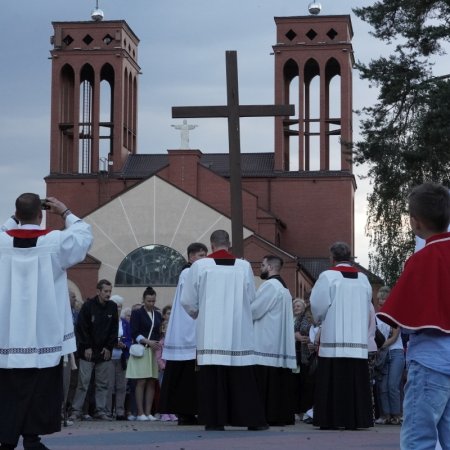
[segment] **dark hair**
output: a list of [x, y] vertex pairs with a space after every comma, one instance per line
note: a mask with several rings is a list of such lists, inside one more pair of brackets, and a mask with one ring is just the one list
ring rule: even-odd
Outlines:
[[279, 272], [283, 266], [283, 259], [275, 255], [267, 255], [263, 257], [263, 261], [265, 259], [269, 265], [270, 264], [273, 268], [273, 269]]
[[172, 306], [170, 305], [166, 305], [162, 310], [162, 315], [164, 316], [168, 310], [172, 310]]
[[112, 286], [112, 284], [109, 280], [105, 279], [102, 279], [98, 281], [96, 288], [101, 291], [105, 285], [108, 286]]
[[156, 297], [156, 291], [150, 286], [148, 286], [144, 291], [142, 298], [144, 299], [147, 295], [153, 296], [154, 294]]
[[211, 244], [213, 244], [218, 247], [227, 246], [225, 247], [230, 247], [230, 240], [228, 232], [224, 230], [216, 230], [211, 234], [210, 239]]
[[438, 233], [447, 231], [450, 220], [450, 195], [448, 189], [440, 184], [432, 183], [425, 183], [414, 188], [409, 195], [408, 199], [409, 203], [409, 212], [410, 216], [423, 222], [429, 230]]
[[350, 261], [351, 259], [351, 252], [350, 248], [348, 244], [344, 242], [335, 242], [329, 249], [333, 259], [336, 262]]
[[194, 242], [196, 243], [191, 243], [187, 248], [187, 253], [188, 257], [192, 254], [199, 253], [197, 252], [203, 251], [207, 253], [208, 251], [207, 246], [202, 243]]
[[41, 211], [41, 205], [40, 198], [37, 194], [31, 193], [23, 193], [17, 198], [15, 203], [16, 211], [16, 218], [20, 221], [28, 221], [35, 220], [39, 215]]

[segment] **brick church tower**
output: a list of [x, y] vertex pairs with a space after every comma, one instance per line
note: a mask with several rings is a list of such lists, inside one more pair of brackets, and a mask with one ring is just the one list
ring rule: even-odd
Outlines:
[[[296, 102], [297, 117], [288, 119], [275, 118], [275, 169], [283, 171], [290, 169], [290, 160], [294, 154], [298, 161], [298, 170], [312, 170], [311, 163], [313, 147], [319, 150], [317, 170], [330, 170], [330, 148], [332, 137], [339, 148], [340, 160], [336, 167], [341, 170], [352, 171], [352, 164], [346, 144], [352, 142], [352, 68], [354, 61], [351, 41], [353, 34], [350, 16], [312, 16], [280, 17], [275, 18], [277, 29], [277, 43], [273, 46], [275, 58], [275, 103]], [[316, 105], [313, 105], [312, 82], [316, 76], [319, 80], [316, 91]], [[332, 89], [332, 79], [339, 77], [341, 83]], [[297, 78], [298, 85], [297, 92], [292, 87], [292, 81]]]
[[[136, 153], [137, 141], [137, 108], [139, 67], [137, 61], [139, 40], [125, 21], [84, 21], [80, 22], [53, 22], [54, 34], [50, 40], [54, 47], [51, 51], [52, 69], [51, 112], [50, 174], [46, 178], [48, 196], [55, 195], [72, 205], [77, 204], [77, 214], [84, 215], [110, 200], [111, 196], [124, 189], [124, 185], [116, 181], [117, 175], [121, 173], [128, 155]], [[48, 221], [50, 226], [57, 226], [55, 217], [49, 214]]]

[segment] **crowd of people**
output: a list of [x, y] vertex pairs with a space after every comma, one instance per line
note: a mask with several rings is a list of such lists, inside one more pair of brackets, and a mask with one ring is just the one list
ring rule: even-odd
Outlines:
[[[333, 270], [324, 272], [329, 278], [318, 280], [311, 295], [293, 299], [280, 274], [283, 263], [279, 257], [267, 254], [261, 262], [260, 275], [264, 281], [256, 292], [253, 286], [253, 275], [245, 261], [239, 260], [238, 264], [244, 264], [247, 275], [246, 286], [239, 304], [248, 296], [247, 309], [239, 308], [239, 323], [234, 308], [230, 309], [230, 320], [238, 329], [230, 331], [230, 322], [226, 320], [207, 322], [205, 316], [215, 317], [211, 305], [200, 305], [197, 291], [191, 291], [198, 283], [187, 284], [191, 264], [207, 256], [208, 250], [204, 244], [194, 243], [187, 248], [189, 263], [181, 273], [173, 304], [160, 309], [156, 304], [157, 292], [150, 286], [144, 290], [141, 303], [122, 309], [125, 299], [118, 295], [112, 295], [112, 284], [107, 280], [100, 280], [97, 285], [97, 296], [80, 304], [73, 293], [69, 291], [77, 340], [76, 358], [72, 357], [72, 378], [78, 380], [66, 397], [64, 412], [70, 412], [69, 420], [99, 420], [176, 421], [181, 425], [204, 423], [208, 429], [221, 429], [226, 425], [240, 425], [248, 423], [250, 427], [263, 428], [267, 425], [289, 425], [299, 420], [325, 428], [341, 427], [349, 429], [370, 427], [374, 424], [401, 424], [405, 362], [403, 340], [398, 330], [375, 318], [371, 287], [366, 277], [354, 269], [350, 261], [350, 249], [345, 243], [336, 243], [331, 248]], [[243, 371], [234, 395], [227, 392], [219, 404], [243, 404], [242, 396], [254, 391], [251, 404], [266, 412], [263, 418], [250, 422], [245, 417], [255, 415], [251, 410], [231, 419], [225, 407], [221, 418], [207, 400], [221, 391], [212, 381], [238, 378]], [[228, 261], [236, 261], [228, 251], [228, 235], [219, 230], [213, 237], [213, 255], [193, 268], [225, 266], [231, 274]], [[342, 300], [329, 298], [329, 283], [336, 285], [339, 277], [351, 284], [353, 304], [348, 301], [348, 293], [341, 293]], [[207, 342], [209, 330], [202, 329], [200, 344], [197, 338], [197, 320], [200, 309], [204, 310], [204, 326], [214, 328], [214, 339], [219, 342], [220, 352], [208, 347], [218, 344]], [[377, 294], [378, 305], [382, 306], [389, 293], [389, 287], [382, 287]], [[236, 362], [240, 345], [244, 350], [254, 346], [251, 355], [244, 351], [242, 356], [248, 363]], [[384, 343], [378, 348], [375, 342], [376, 328], [384, 335]], [[352, 326], [340, 327], [341, 337], [336, 330], [336, 322], [343, 318]], [[131, 347], [133, 343], [142, 346], [143, 356], [135, 356]], [[215, 292], [214, 307], [219, 306], [222, 319], [226, 313]], [[225, 344], [221, 340], [231, 339], [234, 335], [242, 337], [239, 342]], [[223, 273], [213, 283], [229, 283]], [[352, 342], [348, 348], [335, 342]], [[217, 366], [228, 366], [223, 375]], [[222, 349], [230, 345], [232, 356]], [[219, 251], [220, 258], [214, 258], [214, 250]], [[187, 301], [198, 302], [194, 309]], [[336, 417], [327, 417], [333, 410]]]
[[[11, 406], [0, 415], [0, 449], [14, 449], [22, 435], [25, 449], [47, 449], [39, 435], [53, 433], [72, 420], [95, 420], [177, 421], [178, 425], [204, 424], [206, 431], [224, 430], [226, 426], [246, 427], [251, 431], [267, 430], [270, 426], [286, 426], [300, 420], [324, 429], [358, 429], [381, 425], [401, 425], [401, 449], [430, 450], [440, 443], [443, 449], [450, 450], [450, 305], [447, 300], [450, 260], [450, 194], [443, 186], [427, 183], [414, 189], [408, 198], [411, 228], [424, 247], [410, 258], [392, 292], [386, 285], [377, 291], [375, 306], [370, 281], [353, 263], [349, 245], [339, 241], [330, 246], [330, 268], [322, 272], [306, 297], [293, 299], [281, 275], [284, 260], [276, 255], [264, 255], [259, 266], [262, 283], [256, 288], [251, 263], [232, 254], [228, 232], [217, 229], [210, 237], [211, 253], [203, 243], [192, 243], [187, 249], [188, 263], [180, 275], [172, 306], [156, 307], [157, 292], [150, 286], [144, 290], [141, 302], [124, 309], [125, 298], [112, 294], [112, 283], [104, 278], [98, 282], [96, 296], [81, 303], [67, 288], [67, 269], [84, 259], [92, 242], [91, 228], [54, 197], [45, 200], [45, 208], [65, 219], [66, 228], [61, 232], [40, 229], [42, 201], [34, 194], [24, 194], [16, 200], [16, 213], [4, 224], [0, 238], [0, 267], [4, 274], [12, 273], [0, 294], [0, 306], [4, 312], [0, 336], [5, 348], [0, 353], [0, 401]], [[28, 327], [12, 328], [4, 317], [27, 323]], [[41, 308], [25, 308], [32, 298]]]

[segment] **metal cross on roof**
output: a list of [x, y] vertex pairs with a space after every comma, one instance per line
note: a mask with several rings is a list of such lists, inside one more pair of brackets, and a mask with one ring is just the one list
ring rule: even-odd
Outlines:
[[228, 128], [230, 163], [230, 184], [231, 206], [232, 240], [233, 253], [239, 257], [243, 257], [243, 221], [241, 175], [240, 126], [240, 117], [290, 116], [295, 114], [294, 105], [240, 105], [238, 91], [237, 51], [226, 51], [227, 104], [223, 106], [188, 106], [172, 107], [172, 118], [207, 118], [224, 117], [228, 118]]

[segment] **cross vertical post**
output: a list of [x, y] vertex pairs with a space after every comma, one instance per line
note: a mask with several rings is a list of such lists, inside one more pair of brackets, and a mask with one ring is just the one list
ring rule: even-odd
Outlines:
[[242, 203], [241, 162], [240, 135], [239, 104], [237, 61], [236, 51], [226, 51], [227, 103], [229, 109], [228, 116], [228, 131], [229, 143], [230, 165], [230, 189], [231, 207], [232, 229], [232, 240], [233, 252], [236, 256], [243, 257], [243, 208]]
[[172, 107], [172, 118], [204, 118], [223, 117], [228, 119], [228, 128], [230, 163], [230, 204], [232, 228], [232, 243], [233, 253], [239, 257], [243, 257], [243, 216], [241, 174], [240, 129], [240, 117], [288, 116], [295, 115], [294, 105], [240, 105], [238, 91], [237, 51], [226, 51], [227, 97], [227, 106], [190, 106]]

